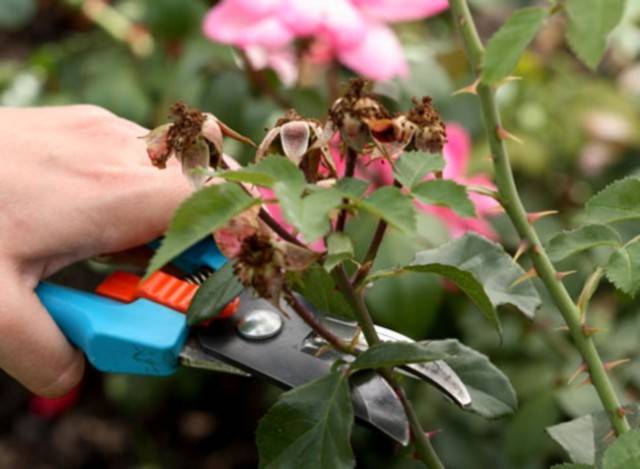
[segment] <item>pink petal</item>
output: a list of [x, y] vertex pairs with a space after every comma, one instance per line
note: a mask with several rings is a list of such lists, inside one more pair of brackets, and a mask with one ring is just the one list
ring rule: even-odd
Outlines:
[[457, 179], [466, 175], [470, 155], [471, 145], [470, 137], [467, 131], [458, 123], [446, 123], [447, 143], [444, 148], [444, 156], [446, 163], [443, 173], [443, 176], [448, 179]]
[[365, 77], [374, 80], [386, 80], [396, 76], [406, 76], [408, 72], [408, 66], [405, 60], [404, 53], [400, 43], [392, 30], [383, 24], [369, 23], [366, 35], [360, 44], [351, 48], [339, 49], [337, 53], [339, 61]]
[[352, 0], [364, 15], [370, 18], [384, 22], [395, 22], [416, 20], [438, 14], [447, 9], [448, 5], [447, 0]]
[[299, 36], [322, 36], [337, 47], [350, 47], [360, 42], [366, 31], [366, 25], [362, 16], [349, 0], [285, 0], [279, 11], [278, 16], [289, 29]]
[[250, 46], [244, 48], [248, 58], [254, 68], [258, 70], [266, 68], [270, 68], [275, 72], [282, 83], [287, 87], [292, 87], [296, 82], [298, 78], [298, 68], [294, 52], [291, 47], [286, 47], [275, 49], [268, 49], [258, 46]]
[[270, 48], [276, 48], [284, 46], [293, 39], [293, 35], [280, 21], [276, 16], [261, 14], [269, 10], [253, 9], [247, 9], [245, 4], [250, 2], [239, 2], [235, 0], [225, 0], [208, 12], [203, 21], [203, 31], [206, 36], [214, 41], [241, 46], [258, 45]]
[[449, 208], [423, 204], [416, 201], [416, 205], [423, 211], [439, 218], [446, 226], [452, 238], [457, 238], [469, 232], [476, 232], [490, 239], [497, 239], [497, 236], [489, 222], [481, 218], [464, 218], [458, 215]]

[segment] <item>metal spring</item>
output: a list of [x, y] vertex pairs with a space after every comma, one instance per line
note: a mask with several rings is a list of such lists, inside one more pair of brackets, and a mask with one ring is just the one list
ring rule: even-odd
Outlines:
[[214, 270], [208, 267], [204, 267], [184, 277], [183, 280], [191, 284], [200, 285], [206, 281], [214, 272]]

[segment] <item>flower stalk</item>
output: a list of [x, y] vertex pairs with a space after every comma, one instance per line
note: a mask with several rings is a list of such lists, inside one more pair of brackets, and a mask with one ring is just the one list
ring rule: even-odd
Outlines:
[[[519, 234], [531, 247], [529, 252], [536, 271], [552, 298], [567, 325], [573, 340], [587, 367], [590, 377], [615, 432], [619, 435], [628, 431], [630, 427], [625, 415], [618, 410], [622, 408], [604, 365], [591, 336], [584, 334], [581, 322], [581, 312], [558, 277], [557, 273], [546, 252], [534, 227], [529, 223], [526, 211], [518, 193], [505, 144], [500, 135], [502, 125], [493, 87], [479, 83], [477, 89], [495, 171], [495, 178], [502, 206]], [[472, 69], [478, 78], [480, 75], [484, 49], [468, 7], [466, 0], [451, 0], [450, 5]]]

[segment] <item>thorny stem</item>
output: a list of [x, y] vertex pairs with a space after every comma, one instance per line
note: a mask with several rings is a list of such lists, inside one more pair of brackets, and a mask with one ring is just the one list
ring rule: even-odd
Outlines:
[[[532, 261], [538, 274], [554, 301], [568, 327], [574, 342], [588, 368], [591, 379], [614, 430], [618, 435], [627, 432], [630, 428], [614, 390], [605, 368], [592, 339], [584, 334], [580, 320], [580, 311], [564, 286], [556, 275], [556, 271], [539, 239], [537, 232], [528, 221], [526, 212], [517, 190], [504, 141], [499, 138], [497, 131], [502, 128], [498, 109], [495, 98], [495, 91], [492, 87], [480, 83], [477, 89], [480, 98], [483, 117], [494, 164], [496, 181], [501, 203], [520, 236], [528, 241]], [[468, 7], [466, 0], [451, 0], [450, 5], [464, 44], [470, 63], [475, 75], [479, 76], [484, 50]]]

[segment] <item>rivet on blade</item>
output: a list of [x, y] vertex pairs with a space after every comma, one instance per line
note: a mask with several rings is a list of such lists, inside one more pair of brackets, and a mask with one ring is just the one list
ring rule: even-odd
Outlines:
[[237, 324], [237, 330], [240, 336], [248, 340], [263, 340], [273, 337], [279, 333], [283, 326], [283, 322], [282, 318], [277, 312], [265, 309], [257, 309], [245, 315]]

